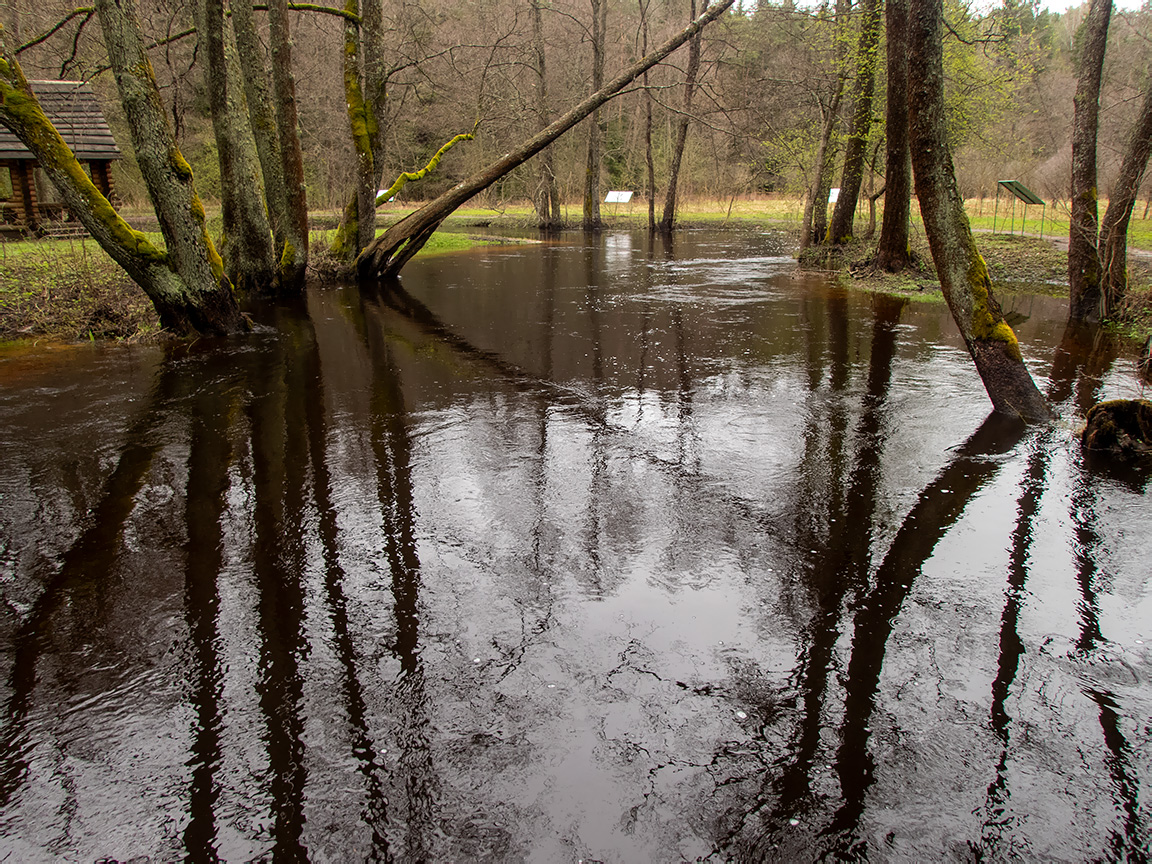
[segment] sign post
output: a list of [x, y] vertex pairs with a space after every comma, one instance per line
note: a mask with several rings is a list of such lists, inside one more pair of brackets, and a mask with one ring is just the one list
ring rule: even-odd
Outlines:
[[[634, 193], [629, 190], [614, 190], [608, 192], [603, 203], [618, 205], [621, 203], [629, 203]], [[613, 209], [613, 216], [615, 217], [618, 207]]]

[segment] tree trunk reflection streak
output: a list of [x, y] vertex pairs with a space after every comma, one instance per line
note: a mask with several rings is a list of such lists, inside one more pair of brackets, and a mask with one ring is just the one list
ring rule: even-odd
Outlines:
[[590, 588], [594, 596], [601, 597], [605, 591], [603, 558], [601, 552], [604, 526], [601, 508], [608, 493], [607, 462], [604, 433], [607, 422], [607, 407], [604, 393], [603, 352], [600, 311], [599, 280], [604, 268], [601, 243], [587, 247], [585, 254], [585, 298], [591, 348], [593, 400], [592, 405], [596, 420], [591, 429], [590, 454], [591, 467], [584, 525], [585, 553], [589, 565], [587, 575], [591, 582]]
[[1106, 761], [1112, 782], [1111, 795], [1122, 824], [1122, 830], [1110, 828], [1105, 858], [1111, 862], [1147, 862], [1149, 858], [1145, 832], [1142, 823], [1140, 801], [1140, 780], [1133, 768], [1131, 747], [1125, 739], [1121, 726], [1121, 716], [1115, 696], [1106, 690], [1089, 687], [1083, 691], [1098, 707], [1100, 724], [1108, 754]]
[[[307, 854], [302, 844], [304, 789], [306, 778], [303, 747], [302, 683], [299, 665], [305, 652], [303, 636], [303, 560], [302, 513], [305, 490], [306, 443], [303, 439], [303, 412], [300, 400], [298, 357], [288, 355], [297, 349], [295, 335], [288, 328], [268, 350], [255, 386], [256, 396], [249, 410], [252, 435], [255, 541], [253, 564], [257, 594], [260, 678], [256, 687], [266, 724], [265, 744], [269, 763], [265, 791], [272, 810], [272, 860], [304, 860]], [[287, 311], [279, 323], [287, 327]]]
[[[521, 634], [520, 644], [509, 653], [505, 668], [500, 677], [501, 682], [518, 667], [533, 639], [551, 628], [554, 622], [554, 599], [552, 585], [553, 569], [550, 561], [544, 552], [545, 534], [549, 521], [548, 513], [549, 401], [545, 399], [535, 399], [538, 441], [535, 454], [536, 460], [531, 470], [531, 482], [534, 498], [534, 514], [531, 526], [532, 571], [536, 595], [533, 599], [536, 607], [536, 621], [529, 627], [530, 602], [519, 603]], [[544, 309], [541, 315], [541, 352], [540, 361], [543, 379], [550, 380], [553, 374], [553, 355], [555, 338], [556, 292], [556, 250], [550, 245], [542, 249], [540, 283]]]
[[1004, 830], [1014, 824], [1016, 817], [1010, 814], [1007, 774], [1011, 722], [1005, 706], [1026, 647], [1018, 634], [1018, 624], [1028, 576], [1027, 566], [1034, 535], [1035, 523], [1046, 486], [1048, 467], [1055, 436], [1049, 430], [1033, 438], [1021, 493], [1017, 502], [1017, 515], [1010, 546], [1006, 599], [1001, 619], [997, 673], [991, 688], [992, 699], [990, 717], [991, 727], [1000, 743], [1001, 750], [993, 780], [988, 786], [983, 811], [980, 843], [972, 849], [978, 860], [1004, 852], [1000, 847]]
[[[1098, 707], [1100, 724], [1108, 754], [1106, 760], [1112, 783], [1110, 792], [1123, 829], [1110, 828], [1107, 858], [1113, 861], [1148, 861], [1147, 847], [1142, 841], [1143, 835], [1140, 802], [1140, 783], [1132, 768], [1131, 747], [1126, 740], [1121, 725], [1121, 715], [1117, 697], [1106, 689], [1088, 685], [1082, 690]], [[1099, 645], [1107, 642], [1100, 627], [1100, 607], [1097, 595], [1100, 573], [1095, 561], [1103, 550], [1103, 543], [1096, 527], [1097, 481], [1082, 464], [1076, 466], [1079, 476], [1072, 496], [1071, 509], [1078, 586], [1081, 594], [1079, 607], [1081, 630], [1075, 649], [1083, 660], [1089, 661]]]
[[216, 807], [221, 789], [217, 776], [221, 755], [222, 716], [220, 703], [224, 674], [220, 658], [219, 631], [220, 600], [218, 581], [223, 561], [223, 522], [233, 454], [228, 431], [239, 399], [231, 389], [218, 386], [201, 391], [192, 406], [185, 513], [187, 529], [185, 577], [185, 617], [193, 660], [189, 673], [191, 707], [195, 716], [190, 756], [191, 780], [188, 808], [189, 819], [182, 836], [188, 862], [218, 861]]
[[372, 363], [372, 391], [370, 401], [371, 442], [377, 475], [377, 487], [384, 531], [385, 554], [390, 568], [396, 630], [393, 652], [400, 663], [400, 673], [393, 692], [399, 727], [397, 736], [407, 804], [407, 821], [402, 858], [417, 861], [431, 860], [433, 833], [436, 822], [436, 778], [428, 736], [430, 720], [421, 654], [418, 609], [421, 578], [416, 542], [410, 442], [400, 376], [382, 332], [378, 316], [378, 306], [373, 314], [363, 293], [358, 323]]
[[162, 443], [155, 435], [186, 388], [192, 370], [178, 369], [171, 352], [159, 369], [144, 410], [128, 430], [115, 468], [104, 484], [99, 502], [92, 510], [82, 534], [64, 556], [60, 570], [46, 580], [45, 588], [13, 638], [13, 661], [7, 688], [10, 694], [4, 712], [4, 725], [0, 735], [0, 808], [6, 807], [27, 778], [31, 743], [25, 728], [37, 679], [38, 658], [48, 649], [52, 630], [49, 625], [54, 614], [65, 604], [77, 606], [78, 595], [101, 592], [101, 584], [115, 572], [114, 564], [120, 552], [123, 530]]
[[830, 839], [832, 854], [847, 856], [864, 854], [858, 828], [867, 790], [874, 781], [875, 764], [868, 746], [871, 719], [887, 644], [898, 615], [923, 565], [941, 538], [958, 519], [970, 500], [999, 473], [1002, 463], [988, 457], [1009, 452], [1022, 439], [1027, 427], [1022, 421], [993, 412], [959, 449], [953, 459], [919, 495], [875, 574], [870, 592], [861, 600], [856, 614], [845, 688], [845, 719], [834, 769], [839, 778], [844, 801], [822, 834]]
[[[866, 389], [863, 398], [863, 409], [853, 436], [853, 462], [845, 494], [829, 516], [836, 520], [836, 542], [821, 537], [823, 553], [814, 560], [811, 581], [816, 594], [816, 609], [807, 647], [801, 652], [795, 676], [800, 705], [800, 724], [784, 765], [772, 776], [769, 788], [760, 793], [756, 800], [773, 805], [755, 844], [760, 853], [772, 843], [772, 834], [782, 828], [793, 814], [803, 813], [810, 805], [812, 769], [818, 751], [834, 647], [841, 634], [837, 623], [842, 619], [844, 600], [863, 588], [870, 566], [874, 514], [880, 480], [880, 462], [888, 436], [883, 420], [897, 343], [897, 327], [906, 301], [877, 294]], [[831, 482], [839, 483], [844, 469], [833, 464]], [[848, 377], [834, 373], [832, 377], [845, 387]], [[837, 329], [847, 341], [847, 327]]]
[[392, 861], [388, 834], [389, 818], [383, 766], [368, 726], [368, 711], [356, 663], [356, 651], [350, 631], [347, 599], [344, 590], [346, 575], [339, 556], [339, 532], [336, 509], [331, 498], [334, 492], [327, 454], [328, 431], [325, 394], [319, 347], [313, 322], [308, 318], [304, 323], [308, 345], [305, 358], [304, 381], [306, 392], [304, 401], [309, 453], [318, 518], [318, 529], [323, 551], [325, 597], [332, 623], [334, 648], [339, 662], [344, 709], [348, 722], [353, 756], [365, 783], [366, 801], [362, 817], [370, 832], [372, 841], [371, 861]]
[[[1034, 537], [1034, 526], [1047, 485], [1048, 469], [1057, 438], [1050, 429], [1033, 439], [1022, 488], [1017, 504], [1017, 517], [1010, 548], [1006, 601], [1001, 620], [998, 668], [992, 687], [991, 726], [1002, 746], [994, 777], [986, 792], [980, 844], [972, 849], [979, 860], [1005, 852], [999, 848], [1005, 830], [1013, 826], [1016, 820], [1009, 810], [1010, 791], [1007, 786], [1010, 734], [1010, 721], [1005, 707], [1026, 647], [1018, 634], [1018, 622], [1025, 595], [1024, 589], [1028, 576], [1027, 566]], [[1086, 398], [1089, 405], [1095, 402], [1096, 391], [1115, 357], [1115, 342], [1098, 326], [1071, 323], [1066, 326], [1060, 345], [1054, 354], [1046, 395], [1049, 402], [1060, 403], [1071, 397], [1075, 388], [1078, 404], [1083, 410]], [[1084, 567], [1094, 567], [1083, 543], [1078, 543], [1076, 552], [1082, 590], [1085, 584]], [[1079, 509], [1074, 502], [1073, 521], [1080, 537]]]

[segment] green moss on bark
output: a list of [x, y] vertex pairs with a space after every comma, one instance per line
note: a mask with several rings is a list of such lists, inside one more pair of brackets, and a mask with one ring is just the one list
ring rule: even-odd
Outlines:
[[1004, 343], [1009, 353], [1014, 359], [1023, 360], [1017, 338], [1011, 328], [1004, 319], [992, 294], [991, 283], [983, 257], [973, 247], [972, 254], [972, 263], [968, 271], [968, 283], [972, 299], [971, 324], [971, 337], [983, 341], [995, 341]]

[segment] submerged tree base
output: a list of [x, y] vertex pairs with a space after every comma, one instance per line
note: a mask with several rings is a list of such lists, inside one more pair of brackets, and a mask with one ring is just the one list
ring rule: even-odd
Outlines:
[[1087, 415], [1087, 424], [1081, 435], [1081, 443], [1085, 450], [1101, 454], [1105, 453], [1121, 458], [1144, 457], [1152, 455], [1152, 403], [1147, 400], [1118, 399], [1100, 403], [1092, 408]]

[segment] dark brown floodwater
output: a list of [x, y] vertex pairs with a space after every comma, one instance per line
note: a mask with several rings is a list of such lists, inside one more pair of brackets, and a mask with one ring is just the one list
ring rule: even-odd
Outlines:
[[685, 235], [671, 249], [622, 232], [595, 242], [490, 249], [410, 264], [403, 285], [419, 303], [376, 290], [314, 288], [300, 304], [254, 309], [261, 330], [248, 338], [165, 349], [106, 346], [28, 350], [0, 355], [0, 861], [396, 861], [957, 860], [1146, 860], [1152, 840], [1152, 564], [1152, 512], [1144, 476], [1085, 465], [1072, 431], [1093, 400], [1139, 393], [1132, 363], [1112, 341], [1063, 333], [1063, 303], [1039, 297], [1011, 301], [1027, 359], [1061, 413], [1052, 427], [1028, 430], [995, 417], [943, 307], [847, 292], [796, 272], [772, 239]]

